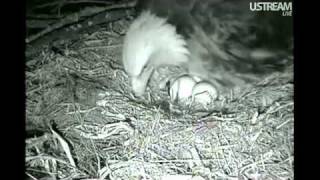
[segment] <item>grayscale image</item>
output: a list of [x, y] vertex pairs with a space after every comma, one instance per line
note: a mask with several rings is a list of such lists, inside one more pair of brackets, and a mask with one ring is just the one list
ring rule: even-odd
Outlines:
[[294, 155], [293, 46], [293, 1], [214, 0], [29, 0], [26, 9], [26, 121], [25, 178], [29, 180], [128, 180], [293, 180]]

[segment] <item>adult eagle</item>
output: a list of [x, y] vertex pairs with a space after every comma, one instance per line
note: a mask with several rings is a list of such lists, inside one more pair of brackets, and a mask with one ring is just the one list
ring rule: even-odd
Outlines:
[[161, 66], [177, 66], [184, 67], [188, 73], [201, 79], [207, 80], [217, 85], [220, 92], [233, 87], [246, 85], [260, 80], [267, 75], [276, 71], [282, 71], [293, 63], [291, 58], [293, 41], [292, 28], [292, 17], [288, 17], [282, 16], [282, 11], [270, 11], [266, 12], [258, 11], [251, 11], [249, 4], [253, 1], [243, 0], [140, 0], [137, 5], [138, 16], [131, 24], [124, 39], [123, 56], [123, 62], [125, 70], [129, 75], [133, 91], [136, 96], [141, 96], [144, 94], [148, 81], [154, 70]]

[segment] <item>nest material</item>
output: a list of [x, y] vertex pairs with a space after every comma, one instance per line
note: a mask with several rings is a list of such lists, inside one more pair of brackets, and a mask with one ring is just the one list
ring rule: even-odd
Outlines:
[[272, 74], [263, 81], [248, 88], [233, 91], [215, 103], [215, 107], [210, 113], [200, 114], [185, 109], [178, 114], [171, 111], [167, 93], [150, 88], [144, 100], [135, 99], [132, 95], [128, 78], [121, 64], [122, 36], [115, 32], [113, 28], [126, 29], [130, 22], [123, 18], [90, 34], [79, 34], [79, 38], [76, 42], [61, 41], [59, 47], [43, 46], [38, 56], [28, 58], [26, 75], [27, 79], [27, 109], [26, 170], [27, 176], [39, 178], [50, 176], [59, 179], [159, 179], [169, 174], [182, 176], [187, 175], [201, 176], [206, 179], [293, 179], [293, 75], [290, 68], [283, 73]]

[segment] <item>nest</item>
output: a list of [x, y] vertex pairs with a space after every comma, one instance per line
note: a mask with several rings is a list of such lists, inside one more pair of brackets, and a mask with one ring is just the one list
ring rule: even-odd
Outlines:
[[27, 95], [26, 115], [27, 119], [26, 158], [26, 175], [30, 178], [39, 179], [45, 177], [60, 179], [180, 179], [196, 178], [201, 179], [293, 179], [293, 75], [291, 67], [283, 73], [270, 74], [267, 78], [251, 87], [233, 91], [215, 103], [212, 111], [205, 113], [194, 112], [184, 109], [175, 114], [171, 109], [167, 92], [149, 90], [144, 100], [138, 100], [132, 94], [128, 78], [121, 63], [121, 56], [123, 35], [131, 20], [124, 17], [98, 27], [95, 32], [80, 32], [75, 40], [62, 39], [49, 43], [45, 43], [32, 53], [27, 49], [26, 91]]

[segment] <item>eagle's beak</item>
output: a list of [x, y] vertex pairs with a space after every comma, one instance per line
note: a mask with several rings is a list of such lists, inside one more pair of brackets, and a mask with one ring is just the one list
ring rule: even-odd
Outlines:
[[135, 96], [140, 97], [142, 97], [144, 94], [149, 80], [154, 70], [154, 68], [152, 67], [146, 67], [139, 76], [135, 76], [131, 78], [132, 89]]

